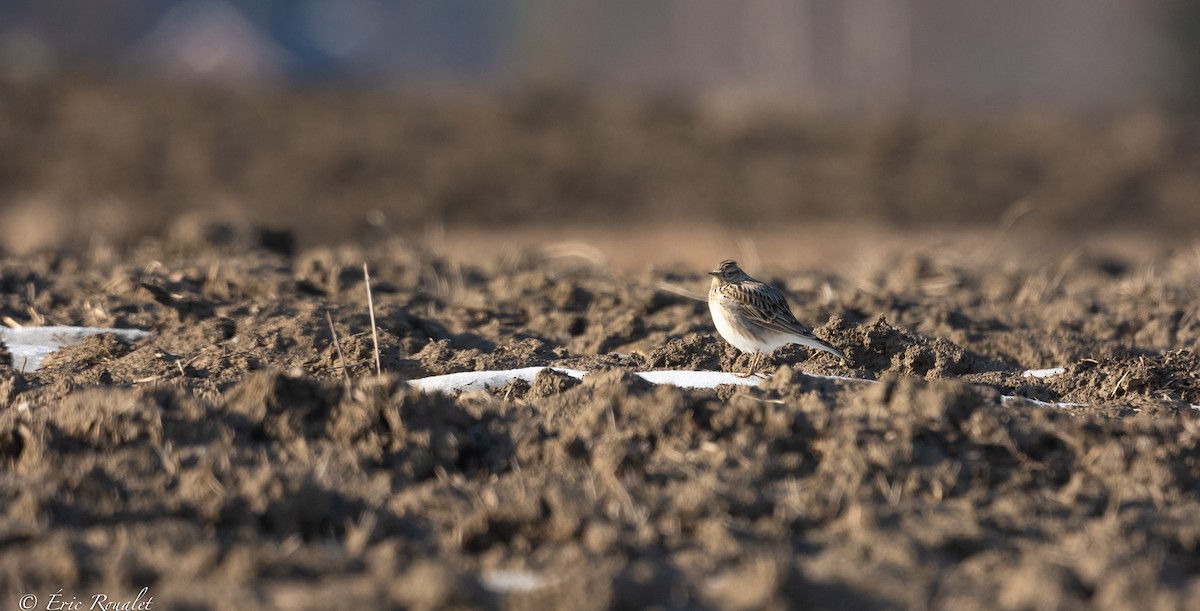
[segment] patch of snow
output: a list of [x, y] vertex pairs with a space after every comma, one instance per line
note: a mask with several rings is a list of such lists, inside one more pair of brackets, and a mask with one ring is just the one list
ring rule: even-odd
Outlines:
[[[492, 371], [465, 372], [426, 377], [407, 382], [425, 392], [438, 392], [449, 394], [460, 392], [498, 388], [519, 380], [531, 383], [545, 367], [530, 367], [517, 369]], [[733, 373], [712, 371], [651, 371], [634, 373], [653, 384], [668, 384], [690, 389], [711, 388], [727, 384], [751, 386], [757, 385], [763, 380], [757, 377], [745, 378]], [[590, 372], [579, 370], [553, 367], [549, 368], [566, 374], [577, 379], [581, 379]]]
[[1024, 377], [1045, 378], [1052, 377], [1065, 373], [1065, 368], [1061, 367], [1057, 367], [1055, 368], [1025, 370], [1021, 375]]
[[[448, 394], [473, 390], [482, 390], [502, 387], [516, 380], [532, 382], [544, 367], [530, 367], [518, 369], [494, 371], [466, 372], [428, 377], [409, 381], [410, 384], [426, 392], [440, 392]], [[634, 372], [640, 377], [654, 384], [667, 384], [690, 389], [714, 388], [727, 384], [747, 386], [757, 386], [765, 379], [760, 377], [743, 377], [735, 373], [715, 371], [668, 370], [658, 371]], [[1047, 402], [1004, 394], [1000, 399], [1005, 402], [1017, 400], [1023, 400], [1038, 406], [1063, 408], [1088, 406], [1088, 404], [1061, 402]], [[807, 376], [845, 382], [876, 383], [872, 380], [856, 378], [802, 373]], [[551, 368], [581, 380], [588, 371], [561, 368]]]
[[[439, 392], [447, 394], [469, 391], [499, 388], [518, 380], [532, 382], [544, 367], [530, 367], [507, 370], [468, 372], [431, 376], [407, 382], [425, 392]], [[633, 372], [638, 376], [653, 384], [667, 384], [690, 389], [715, 388], [722, 385], [759, 386], [766, 378], [761, 377], [744, 377], [733, 372], [682, 370]], [[802, 373], [811, 377], [846, 382], [871, 383], [876, 381], [849, 377]], [[580, 380], [591, 372], [587, 371], [553, 367], [553, 369]]]
[[0, 328], [0, 342], [4, 343], [12, 356], [13, 366], [19, 368], [24, 372], [34, 371], [40, 368], [42, 362], [45, 357], [63, 347], [80, 343], [90, 336], [103, 333], [112, 333], [126, 340], [135, 341], [150, 335], [147, 331], [136, 329], [60, 326], [41, 327]]
[[[434, 376], [409, 381], [408, 383], [424, 392], [440, 392], [446, 394], [476, 390], [483, 390], [502, 387], [516, 380], [520, 380], [531, 383], [545, 367], [529, 367], [517, 369], [492, 371], [463, 372]], [[586, 371], [561, 368], [549, 368], [579, 379], [585, 375]]]
[[1000, 399], [1004, 402], [1018, 400], [1022, 400], [1039, 406], [1046, 407], [1066, 408], [1075, 407], [1090, 407], [1089, 404], [1065, 402], [1047, 402], [1025, 397], [1021, 397], [1010, 395], [1002, 395]]
[[493, 592], [501, 593], [516, 592], [526, 592], [538, 589], [547, 585], [546, 579], [530, 571], [493, 570], [484, 572], [480, 577], [480, 582], [483, 587]]
[[800, 372], [805, 375], [812, 377], [844, 382], [871, 383], [877, 383], [877, 380], [866, 379], [832, 375], [815, 374]]
[[735, 373], [714, 371], [676, 371], [668, 370], [661, 371], [635, 372], [638, 376], [654, 384], [668, 384], [684, 388], [698, 389], [703, 388], [715, 388], [720, 385], [729, 384], [747, 386], [757, 386], [763, 379], [756, 377], [743, 377]]

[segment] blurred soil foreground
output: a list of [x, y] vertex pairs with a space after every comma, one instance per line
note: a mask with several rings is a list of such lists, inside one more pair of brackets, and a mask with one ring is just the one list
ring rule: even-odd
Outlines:
[[[155, 334], [134, 344], [103, 334], [54, 354], [34, 373], [0, 362], [0, 604], [13, 605], [23, 593], [130, 596], [147, 586], [161, 608], [648, 608], [1187, 608], [1200, 598], [1200, 247], [1197, 243], [1200, 123], [1148, 113], [1101, 120], [893, 118], [851, 123], [663, 100], [596, 99], [562, 92], [416, 100], [354, 93], [223, 93], [55, 83], [0, 94], [0, 315], [16, 323], [148, 328]], [[762, 386], [690, 390], [644, 383], [634, 370], [745, 368], [749, 360], [717, 338], [703, 301], [710, 265], [730, 256], [787, 293], [799, 318], [852, 357], [850, 364], [792, 346], [777, 353]], [[452, 396], [416, 393], [405, 381], [444, 373], [550, 365], [590, 370], [582, 381], [546, 370], [532, 382]], [[361, 263], [370, 264], [384, 377], [376, 377]], [[349, 385], [325, 317], [328, 311], [340, 336]], [[1025, 369], [1064, 367], [1056, 377], [1023, 377]], [[874, 381], [815, 378], [801, 371]]]

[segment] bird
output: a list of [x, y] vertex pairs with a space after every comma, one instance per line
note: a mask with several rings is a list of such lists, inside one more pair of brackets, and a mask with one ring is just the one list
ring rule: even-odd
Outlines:
[[848, 357], [840, 350], [818, 337], [796, 319], [783, 293], [774, 287], [753, 278], [741, 269], [734, 260], [724, 260], [709, 275], [713, 276], [708, 298], [709, 307], [715, 325], [722, 338], [742, 352], [754, 354], [749, 371], [741, 377], [754, 376], [764, 354], [769, 355], [782, 346], [793, 343], [827, 352], [847, 361]]

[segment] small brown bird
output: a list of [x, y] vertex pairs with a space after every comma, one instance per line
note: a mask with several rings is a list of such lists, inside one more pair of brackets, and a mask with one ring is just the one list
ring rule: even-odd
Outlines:
[[708, 272], [713, 278], [708, 299], [711, 314], [719, 334], [728, 342], [741, 351], [754, 354], [747, 377], [755, 374], [764, 354], [769, 355], [782, 346], [793, 343], [827, 352], [845, 360], [849, 360], [843, 352], [815, 335], [795, 318], [784, 295], [776, 288], [756, 280], [747, 274], [732, 260], [724, 260], [715, 270]]

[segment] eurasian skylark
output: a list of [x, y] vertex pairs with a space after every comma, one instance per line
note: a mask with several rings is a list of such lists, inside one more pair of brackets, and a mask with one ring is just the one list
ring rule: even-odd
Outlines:
[[708, 299], [711, 314], [717, 330], [724, 339], [739, 350], [754, 355], [747, 377], [754, 375], [764, 354], [769, 355], [786, 344], [794, 343], [824, 351], [848, 361], [847, 356], [841, 351], [815, 335], [795, 318], [784, 295], [777, 289], [750, 277], [732, 260], [725, 260], [714, 270], [709, 272], [713, 277]]

